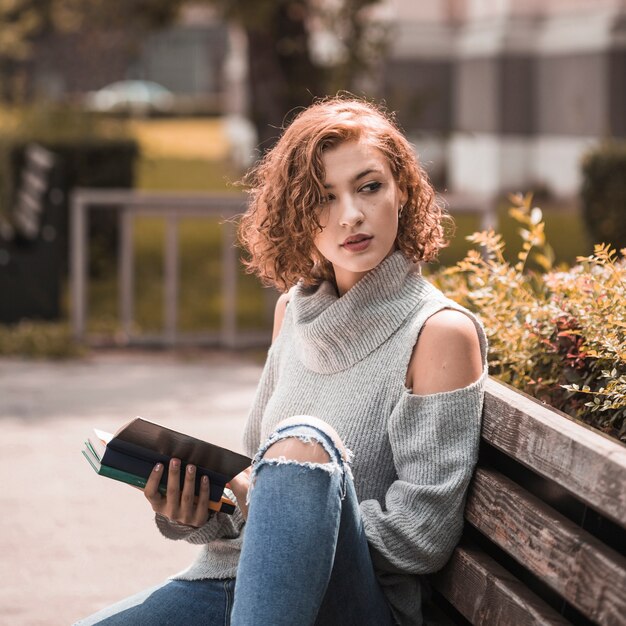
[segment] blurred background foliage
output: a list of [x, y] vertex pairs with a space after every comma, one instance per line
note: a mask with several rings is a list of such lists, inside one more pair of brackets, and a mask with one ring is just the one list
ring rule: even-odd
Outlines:
[[581, 193], [584, 222], [593, 240], [610, 244], [616, 248], [626, 243], [626, 142], [607, 141], [588, 151], [582, 162], [583, 182]]
[[607, 244], [596, 245], [591, 255], [577, 257], [577, 263], [569, 267], [554, 268], [555, 254], [548, 238], [542, 210], [532, 205], [532, 195], [513, 195], [509, 214], [517, 224], [522, 244], [514, 259], [505, 257], [506, 243], [501, 234], [490, 231], [477, 232], [466, 238], [477, 247], [454, 265], [430, 277], [446, 294], [478, 314], [484, 323], [489, 343], [490, 374], [626, 443], [626, 283], [626, 247], [619, 252]]
[[[40, 107], [0, 108], [0, 127], [5, 131], [0, 146], [0, 163], [6, 162], [7, 152], [2, 149], [35, 137], [45, 145], [60, 146], [81, 138], [85, 144], [95, 141], [134, 142], [138, 149], [132, 164], [132, 183], [137, 190], [158, 191], [241, 193], [238, 183], [241, 173], [228, 159], [229, 145], [221, 118], [121, 119], [41, 105]], [[219, 326], [220, 294], [211, 287], [220, 281], [220, 247], [219, 224], [204, 220], [185, 220], [181, 223], [179, 246], [181, 253], [182, 284], [179, 316], [184, 330], [212, 329]], [[157, 330], [162, 324], [162, 296], [164, 226], [162, 220], [151, 218], [138, 218], [134, 232], [136, 279], [136, 331]], [[95, 223], [90, 252], [89, 329], [94, 332], [115, 335], [118, 329], [118, 284], [116, 255], [109, 242], [107, 224]], [[578, 255], [591, 252], [592, 245], [581, 217], [560, 202], [546, 197], [542, 203], [547, 233], [555, 252], [555, 264], [573, 264]], [[464, 257], [468, 248], [465, 238], [479, 227], [479, 216], [460, 215], [455, 217], [455, 229], [450, 234], [450, 245], [442, 250], [438, 261], [423, 270], [432, 274], [443, 267], [453, 265]], [[247, 329], [267, 324], [261, 291], [253, 278], [242, 273], [239, 278], [242, 288], [239, 321]], [[521, 243], [517, 222], [509, 216], [507, 199], [503, 197], [497, 207], [499, 231], [510, 246], [503, 254], [510, 262], [514, 262], [516, 246]], [[67, 285], [65, 281], [62, 315], [68, 316]], [[6, 168], [0, 167], [0, 188], [5, 194], [9, 186], [1, 183]], [[117, 167], [120, 161], [112, 147], [110, 159]], [[104, 186], [101, 164], [95, 163], [101, 178], [97, 186]], [[119, 176], [113, 175], [112, 181], [119, 181]]]
[[[380, 0], [348, 0], [344, 2], [326, 3], [309, 0], [195, 0], [194, 4], [214, 7], [225, 19], [238, 23], [246, 33], [250, 99], [250, 117], [257, 130], [260, 147], [267, 148], [276, 138], [276, 129], [281, 127], [288, 113], [309, 103], [312, 96], [333, 93], [339, 89], [353, 90], [358, 88], [360, 77], [379, 59], [387, 41], [387, 30], [381, 22], [371, 18], [370, 9]], [[83, 30], [105, 30], [121, 26], [135, 31], [132, 41], [139, 42], [147, 32], [169, 25], [179, 16], [181, 7], [189, 3], [184, 0], [124, 0], [123, 4], [105, 0], [1, 0], [0, 5], [0, 101], [18, 103], [24, 98], [24, 85], [20, 84], [20, 66], [32, 55], [34, 44], [52, 32], [74, 33]], [[311, 19], [330, 27], [340, 36], [342, 47], [331, 64], [319, 63], [312, 55], [307, 24]]]

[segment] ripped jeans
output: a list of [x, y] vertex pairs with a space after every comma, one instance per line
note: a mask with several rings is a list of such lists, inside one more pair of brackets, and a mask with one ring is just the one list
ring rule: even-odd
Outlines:
[[[292, 424], [279, 428], [259, 451], [253, 465], [252, 486], [249, 493], [250, 507], [236, 581], [231, 626], [256, 626], [268, 624], [275, 626], [299, 626], [318, 624], [322, 626], [386, 626], [394, 623], [387, 603], [374, 574], [349, 465], [343, 458], [332, 437], [322, 428], [303, 419], [302, 424]], [[320, 443], [331, 459], [328, 463], [305, 463], [293, 460], [263, 458], [266, 450], [277, 441], [293, 436], [306, 442], [314, 440]]]
[[[389, 607], [374, 574], [349, 465], [343, 458], [332, 437], [318, 424], [308, 423], [304, 417], [301, 423], [280, 427], [261, 448], [255, 458], [249, 499], [250, 507], [236, 579], [216, 579], [192, 581], [172, 580], [123, 600], [77, 623], [83, 625], [95, 624], [145, 626], [308, 626], [387, 626], [394, 623]], [[289, 437], [319, 442], [330, 457], [329, 463], [305, 463], [293, 460], [265, 459], [264, 454], [273, 443]]]

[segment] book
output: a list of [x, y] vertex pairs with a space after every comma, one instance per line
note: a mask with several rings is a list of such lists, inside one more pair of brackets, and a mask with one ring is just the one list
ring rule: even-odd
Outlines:
[[87, 439], [82, 453], [94, 470], [100, 475], [143, 489], [156, 463], [161, 462], [165, 468], [158, 488], [162, 495], [166, 493], [169, 463], [172, 458], [181, 459], [181, 490], [184, 481], [186, 465], [191, 464], [196, 465], [195, 495], [198, 497], [202, 476], [206, 475], [210, 480], [209, 509], [231, 514], [235, 511], [235, 504], [223, 494], [226, 483], [250, 465], [252, 459], [233, 451], [173, 430], [142, 418], [138, 417], [122, 426], [114, 435], [94, 428], [95, 436]]

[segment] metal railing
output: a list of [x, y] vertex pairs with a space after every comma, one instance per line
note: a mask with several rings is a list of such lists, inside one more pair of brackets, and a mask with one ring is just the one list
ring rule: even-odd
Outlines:
[[[244, 195], [227, 195], [155, 192], [151, 193], [120, 189], [76, 189], [71, 196], [70, 294], [71, 302], [71, 321], [74, 337], [80, 341], [89, 340], [86, 330], [88, 313], [87, 300], [88, 276], [88, 223], [91, 210], [112, 209], [117, 210], [120, 237], [118, 266], [119, 276], [119, 314], [124, 342], [130, 344], [175, 345], [184, 344], [199, 344], [238, 347], [269, 344], [270, 332], [237, 330], [236, 314], [237, 294], [237, 257], [234, 226], [229, 219], [245, 210], [245, 199]], [[224, 218], [222, 225], [222, 288], [223, 300], [221, 328], [217, 333], [182, 333], [178, 327], [179, 266], [178, 229], [179, 219], [190, 218]], [[164, 327], [162, 333], [148, 334], [134, 332], [134, 278], [133, 239], [134, 219], [140, 216], [159, 216], [165, 220], [164, 263]], [[452, 214], [472, 214], [480, 216], [480, 228], [494, 227], [497, 221], [494, 198], [443, 195], [444, 202]], [[266, 314], [271, 320], [271, 311], [278, 295], [274, 290], [265, 289]]]
[[[201, 344], [233, 348], [270, 344], [270, 331], [242, 331], [237, 329], [237, 252], [235, 246], [235, 225], [228, 219], [243, 212], [246, 198], [242, 195], [150, 193], [121, 189], [75, 189], [71, 196], [70, 235], [70, 282], [71, 324], [74, 337], [79, 341], [89, 341], [87, 330], [88, 307], [87, 303], [89, 246], [88, 233], [90, 211], [102, 209], [115, 209], [118, 214], [119, 236], [118, 268], [119, 280], [119, 315], [125, 343], [162, 345]], [[222, 218], [222, 305], [221, 327], [219, 331], [198, 333], [181, 332], [178, 327], [179, 260], [178, 237], [178, 222], [184, 218]], [[134, 274], [133, 239], [134, 219], [140, 216], [161, 217], [165, 220], [164, 259], [164, 296], [163, 300], [164, 326], [161, 333], [147, 334], [134, 332]], [[264, 296], [267, 310], [272, 309], [278, 294], [267, 288]]]

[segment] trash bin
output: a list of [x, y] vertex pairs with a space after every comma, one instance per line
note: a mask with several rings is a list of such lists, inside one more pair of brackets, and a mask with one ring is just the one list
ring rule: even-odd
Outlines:
[[54, 154], [35, 144], [27, 147], [10, 222], [5, 219], [0, 230], [0, 323], [15, 323], [24, 318], [50, 320], [58, 319], [60, 315], [60, 294], [64, 254], [60, 239], [64, 235], [62, 208], [64, 195], [59, 186], [60, 164]]

